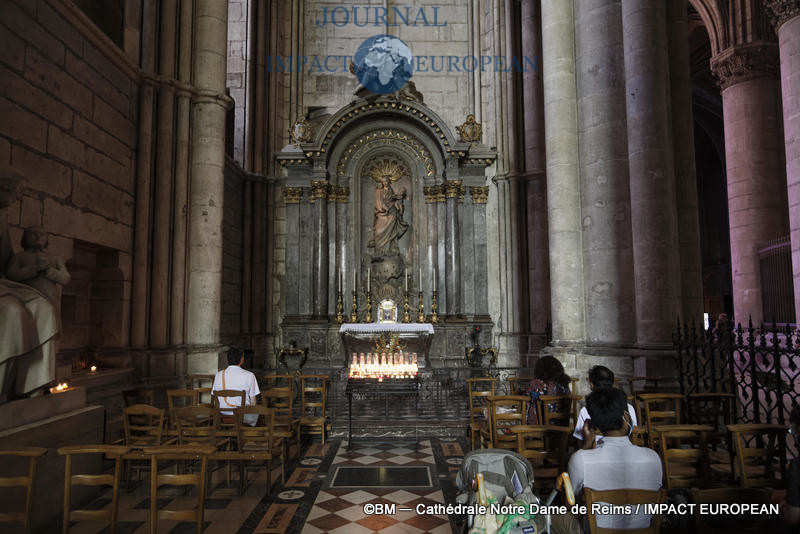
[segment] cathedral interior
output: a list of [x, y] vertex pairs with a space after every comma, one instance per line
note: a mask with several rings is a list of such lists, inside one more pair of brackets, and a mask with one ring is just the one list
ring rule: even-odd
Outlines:
[[[720, 395], [729, 401], [712, 424], [788, 427], [800, 391], [796, 311], [800, 303], [800, 0], [370, 0], [0, 0], [0, 494], [18, 516], [0, 515], [12, 532], [174, 532], [257, 532], [467, 532], [469, 520], [446, 512], [419, 513], [414, 506], [455, 503], [460, 490], [459, 467], [472, 449], [525, 450], [524, 439], [503, 442], [491, 399], [519, 400], [520, 425], [549, 419], [532, 386], [552, 358], [570, 381], [571, 426], [594, 385], [586, 375], [595, 365], [608, 368], [637, 410], [640, 425], [630, 424], [632, 442], [658, 449], [647, 394], [675, 395], [674, 424], [702, 422], [691, 395]], [[259, 423], [270, 420], [267, 450], [247, 451], [240, 419], [250, 401], [243, 394], [236, 410], [219, 396], [231, 365], [255, 374]], [[162, 490], [158, 462], [200, 474], [191, 492]], [[192, 428], [211, 422], [210, 446], [180, 426], [179, 396], [191, 408], [210, 410]], [[195, 505], [200, 514], [158, 518], [168, 503]], [[368, 514], [366, 505], [408, 505], [407, 512]], [[794, 440], [783, 435], [783, 468], [796, 452]], [[71, 474], [102, 473], [103, 490]], [[729, 487], [747, 486], [745, 468], [731, 474]], [[567, 471], [567, 452], [581, 447], [567, 440], [557, 471]], [[481, 379], [492, 385], [480, 404], [473, 389]], [[23, 489], [6, 489], [2, 477], [10, 472]], [[726, 441], [731, 467], [744, 454]], [[773, 489], [788, 491], [785, 469]], [[152, 423], [140, 441], [132, 434]]]

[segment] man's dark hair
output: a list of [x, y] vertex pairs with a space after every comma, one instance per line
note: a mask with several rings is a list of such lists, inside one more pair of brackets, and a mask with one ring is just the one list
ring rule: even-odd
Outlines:
[[600, 365], [595, 365], [590, 370], [588, 376], [590, 382], [595, 388], [612, 387], [614, 386], [614, 373], [607, 367]]
[[793, 424], [800, 425], [800, 405], [798, 404], [794, 404], [792, 409], [791, 412], [790, 419], [790, 423]]
[[544, 382], [554, 382], [567, 388], [570, 383], [570, 378], [564, 371], [563, 364], [553, 356], [542, 356], [537, 362], [534, 369], [534, 377]]
[[618, 430], [622, 428], [624, 419], [623, 415], [627, 410], [627, 398], [625, 393], [621, 389], [604, 387], [606, 388], [595, 388], [586, 398], [586, 407], [593, 425], [602, 433]]
[[230, 347], [227, 353], [227, 361], [229, 365], [239, 365], [242, 360], [244, 353], [241, 349], [234, 347]]

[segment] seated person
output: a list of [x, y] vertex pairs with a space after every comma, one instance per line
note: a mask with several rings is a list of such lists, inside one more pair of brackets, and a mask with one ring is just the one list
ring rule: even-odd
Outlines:
[[[531, 400], [527, 422], [531, 425], [541, 424], [538, 420], [536, 409], [536, 403], [539, 396], [544, 395], [566, 395], [570, 394], [570, 378], [564, 371], [563, 366], [559, 360], [552, 356], [545, 356], [538, 359], [534, 369], [534, 377], [529, 384], [528, 390]], [[551, 412], [557, 411], [558, 406], [551, 404], [547, 408]]]
[[[603, 433], [604, 439], [591, 448], [577, 451], [570, 458], [568, 470], [576, 496], [581, 495], [585, 487], [598, 490], [632, 489], [659, 490], [662, 483], [662, 465], [658, 454], [651, 449], [633, 445], [629, 438], [633, 425], [627, 408], [626, 395], [622, 390], [614, 388], [596, 388], [587, 397], [586, 401], [589, 417], [583, 428], [585, 439], [594, 445], [596, 432]], [[647, 514], [598, 515], [597, 527], [621, 530], [648, 528], [651, 516]]]
[[[244, 361], [244, 352], [240, 349], [232, 347], [228, 350], [227, 357], [228, 365], [226, 369], [219, 371], [215, 376], [212, 388], [212, 392], [223, 390], [245, 391], [245, 397], [246, 405], [256, 405], [256, 397], [261, 393], [256, 378], [253, 373], [242, 368]], [[241, 401], [239, 397], [219, 397], [221, 415], [233, 415], [233, 411], [225, 410], [226, 407], [233, 408], [239, 407]], [[246, 414], [243, 419], [246, 424], [253, 426], [257, 423], [258, 414]]]
[[[591, 368], [588, 375], [589, 384], [591, 390], [598, 388], [610, 388], [614, 387], [614, 374], [608, 367], [597, 365]], [[580, 411], [577, 419], [573, 436], [579, 440], [583, 440], [583, 429], [585, 421], [589, 418], [587, 409], [584, 405]], [[634, 427], [638, 424], [634, 407], [629, 402], [627, 405], [632, 424]], [[591, 448], [590, 444], [583, 443], [581, 448]], [[594, 440], [599, 440], [602, 436], [597, 434]]]

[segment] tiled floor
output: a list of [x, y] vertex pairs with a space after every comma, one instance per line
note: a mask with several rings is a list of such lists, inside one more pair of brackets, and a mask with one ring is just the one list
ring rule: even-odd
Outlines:
[[[231, 485], [226, 484], [226, 468], [218, 469], [213, 473], [211, 487], [205, 503], [204, 532], [209, 534], [237, 532], [241, 534], [298, 533], [424, 533], [447, 533], [460, 531], [455, 519], [440, 515], [417, 515], [414, 510], [417, 504], [428, 504], [454, 502], [455, 492], [454, 479], [466, 447], [465, 440], [443, 440], [432, 438], [418, 443], [381, 443], [360, 441], [349, 451], [346, 442], [339, 440], [312, 444], [304, 450], [299, 460], [291, 462], [285, 485], [280, 485], [280, 468], [273, 468], [273, 486], [270, 492], [266, 491], [266, 478], [264, 469], [249, 474], [250, 483], [242, 496], [238, 496], [238, 470], [233, 468]], [[364, 487], [330, 488], [331, 480], [337, 468], [348, 466], [426, 466], [430, 471], [430, 487]], [[149, 497], [146, 471], [141, 482], [129, 493], [121, 491], [117, 532], [140, 534], [148, 532]], [[159, 491], [158, 508], [180, 509], [192, 507], [196, 502], [193, 492], [185, 495], [181, 488], [168, 487]], [[159, 532], [174, 534], [195, 532], [195, 524], [160, 521]], [[70, 532], [85, 534], [107, 532], [104, 522], [76, 523]], [[395, 504], [397, 511], [392, 515], [366, 515], [364, 504]], [[110, 504], [110, 495], [106, 494], [92, 502], [92, 508], [102, 508]]]

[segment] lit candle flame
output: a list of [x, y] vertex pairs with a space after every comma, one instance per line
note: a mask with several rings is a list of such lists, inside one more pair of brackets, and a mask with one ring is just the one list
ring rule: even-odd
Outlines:
[[97, 371], [97, 367], [93, 365], [92, 367], [91, 365], [90, 371], [93, 373]]

